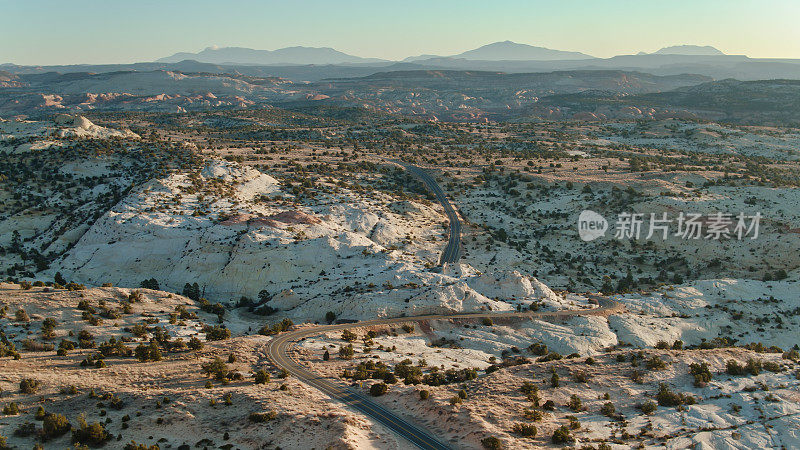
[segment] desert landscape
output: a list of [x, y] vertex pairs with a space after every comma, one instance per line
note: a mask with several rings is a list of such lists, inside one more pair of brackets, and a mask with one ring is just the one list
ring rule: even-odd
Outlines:
[[215, 46], [130, 63], [0, 64], [0, 450], [29, 448], [210, 449], [517, 449], [549, 448], [800, 449], [800, 93], [800, 59], [743, 56], [704, 45], [668, 45], [655, 51], [603, 56], [504, 41], [457, 52], [439, 46], [405, 58], [361, 57], [327, 47], [289, 46], [275, 50]]

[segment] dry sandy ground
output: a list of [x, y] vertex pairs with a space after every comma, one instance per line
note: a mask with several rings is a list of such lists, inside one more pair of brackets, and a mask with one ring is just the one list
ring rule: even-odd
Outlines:
[[[640, 445], [685, 448], [699, 445], [714, 448], [796, 448], [800, 443], [800, 383], [797, 363], [773, 353], [759, 353], [739, 348], [703, 350], [658, 350], [613, 346], [593, 354], [594, 364], [588, 364], [586, 356], [539, 363], [520, 341], [518, 356], [526, 356], [531, 362], [485, 374], [490, 361], [499, 362], [513, 324], [455, 324], [463, 330], [462, 348], [430, 347], [430, 340], [442, 335], [451, 336], [455, 325], [439, 321], [417, 325], [411, 333], [398, 328], [375, 338], [372, 351], [365, 353], [361, 337], [367, 332], [358, 328], [355, 360], [341, 360], [336, 349], [345, 342], [336, 334], [306, 341], [297, 355], [314, 369], [334, 377], [364, 360], [384, 361], [391, 367], [404, 358], [427, 361], [425, 373], [434, 365], [443, 368], [479, 368], [477, 380], [440, 386], [392, 384], [387, 394], [375, 400], [429, 428], [457, 448], [481, 448], [481, 440], [494, 435], [509, 448], [536, 448], [551, 445], [552, 432], [575, 416], [581, 427], [571, 431], [578, 446], [608, 444], [617, 449]], [[62, 357], [51, 351], [22, 351], [19, 361], [4, 356], [0, 365], [0, 404], [19, 403], [21, 414], [0, 416], [0, 433], [20, 448], [33, 446], [36, 438], [13, 436], [20, 424], [32, 421], [39, 405], [49, 412], [63, 414], [75, 425], [82, 412], [89, 422], [104, 421], [114, 440], [108, 446], [115, 449], [132, 440], [174, 449], [184, 444], [201, 448], [382, 448], [404, 448], [408, 445], [359, 414], [347, 410], [292, 378], [282, 379], [269, 366], [264, 347], [269, 338], [249, 333], [243, 323], [248, 319], [256, 330], [264, 320], [239, 314], [229, 322], [236, 337], [206, 343], [201, 350], [165, 354], [161, 361], [142, 363], [131, 357], [108, 357], [104, 368], [80, 367], [80, 361], [97, 350], [75, 350]], [[143, 300], [131, 304], [131, 311], [93, 326], [82, 319], [76, 304], [83, 299], [98, 310], [103, 299], [107, 308], [125, 304], [131, 290], [110, 287], [71, 291], [34, 288], [24, 291], [16, 284], [0, 284], [0, 305], [8, 307], [0, 325], [6, 337], [20, 348], [24, 338], [46, 343], [40, 336], [41, 323], [47, 316], [57, 319], [55, 343], [85, 329], [95, 335], [97, 344], [112, 336], [128, 339], [130, 348], [148, 340], [152, 334], [136, 339], [128, 330], [144, 318], [168, 331], [172, 339], [204, 338], [203, 325], [215, 325], [216, 316], [202, 312], [186, 297], [159, 291], [142, 290]], [[675, 407], [659, 406], [652, 415], [644, 415], [637, 407], [654, 396], [662, 381], [674, 391], [694, 395], [698, 404]], [[743, 363], [749, 358], [775, 362], [779, 371], [762, 370], [758, 375], [730, 377], [725, 372], [725, 361], [733, 359]], [[227, 362], [232, 353], [236, 360], [227, 367], [244, 378], [223, 384], [203, 374], [201, 365], [218, 357]], [[539, 388], [540, 405], [551, 399], [555, 406], [535, 422], [522, 414], [534, 405], [520, 389], [526, 380]], [[704, 387], [693, 386], [688, 366], [693, 362], [707, 362], [713, 379]], [[536, 438], [523, 438], [511, 430], [516, 423], [534, 424], [538, 431]], [[179, 305], [198, 317], [169, 324], [169, 316]], [[20, 392], [19, 381], [30, 377], [42, 383], [33, 395]], [[252, 412], [275, 411], [276, 417], [266, 423], [252, 423], [247, 419]], [[621, 417], [613, 420], [598, 412], [604, 403], [612, 402]], [[271, 382], [256, 385], [252, 373], [262, 368], [271, 372]], [[666, 363], [662, 370], [649, 369], [644, 362], [656, 355]], [[573, 394], [581, 399], [583, 408], [574, 412], [566, 406]], [[123, 401], [122, 409], [112, 408], [106, 394], [112, 394]], [[50, 447], [67, 447], [68, 436], [45, 443]], [[15, 312], [24, 307], [31, 321], [16, 322]], [[467, 396], [461, 403], [450, 403], [462, 388]], [[367, 380], [355, 385], [366, 392], [375, 381]], [[551, 385], [552, 372], [559, 374], [559, 388]], [[331, 361], [321, 360], [324, 347], [331, 351]], [[419, 391], [430, 390], [430, 399], [420, 400]], [[633, 371], [641, 370], [642, 380], [632, 381]], [[576, 381], [578, 372], [586, 373], [586, 382]], [[630, 358], [643, 352], [635, 367]], [[70, 386], [77, 388], [73, 393], [62, 393]]]
[[[0, 404], [18, 403], [22, 412], [18, 415], [0, 415], [0, 433], [19, 448], [33, 447], [34, 437], [15, 437], [14, 432], [21, 423], [34, 422], [34, 413], [40, 405], [48, 412], [63, 414], [76, 426], [78, 415], [84, 412], [88, 422], [111, 420], [105, 427], [115, 438], [107, 447], [118, 448], [131, 440], [149, 444], [158, 443], [162, 449], [201, 443], [200, 448], [215, 448], [227, 444], [234, 448], [398, 448], [393, 435], [362, 417], [326, 400], [325, 396], [291, 378], [281, 380], [274, 370], [268, 384], [255, 384], [252, 375], [255, 370], [268, 367], [264, 346], [269, 338], [257, 334], [208, 343], [199, 351], [165, 354], [162, 361], [142, 363], [131, 357], [108, 357], [105, 368], [86, 368], [79, 365], [81, 359], [97, 350], [74, 350], [67, 357], [56, 356], [54, 351], [36, 352], [22, 351], [20, 361], [5, 356], [0, 361]], [[33, 338], [38, 338], [42, 318], [51, 316], [58, 320], [56, 343], [71, 330], [89, 329], [101, 341], [112, 335], [131, 337], [122, 328], [144, 317], [156, 318], [168, 326], [168, 315], [176, 305], [186, 305], [189, 312], [198, 312], [187, 298], [147, 289], [144, 301], [135, 303], [133, 313], [115, 321], [120, 327], [107, 320], [95, 327], [80, 320], [80, 312], [75, 308], [79, 299], [96, 306], [101, 299], [114, 305], [127, 296], [128, 289], [98, 288], [72, 292], [61, 290], [45, 293], [39, 287], [24, 292], [15, 285], [0, 283], [0, 304], [9, 306], [10, 315], [0, 323], [10, 340], [18, 342], [28, 335], [12, 322], [16, 309], [24, 307], [32, 320], [27, 325]], [[228, 369], [241, 373], [244, 379], [225, 384], [212, 380], [213, 388], [205, 387], [210, 378], [202, 373], [202, 364], [219, 357], [226, 361], [231, 353], [236, 355], [236, 362], [228, 365]], [[247, 419], [251, 412], [276, 411], [276, 418], [266, 423], [252, 423]], [[32, 378], [42, 383], [35, 394], [20, 393], [19, 381], [26, 378]], [[108, 401], [90, 396], [92, 390], [99, 396], [112, 393], [125, 403], [121, 410], [111, 408]], [[69, 445], [68, 435], [44, 444], [49, 448], [63, 448]], [[182, 328], [194, 329], [203, 318], [213, 324], [212, 316], [200, 312], [200, 319]], [[78, 388], [76, 394], [63, 394], [62, 390], [71, 386]], [[224, 405], [225, 394], [231, 394], [231, 405]], [[130, 416], [125, 429], [121, 417]], [[194, 335], [197, 331], [186, 331], [183, 336]]]

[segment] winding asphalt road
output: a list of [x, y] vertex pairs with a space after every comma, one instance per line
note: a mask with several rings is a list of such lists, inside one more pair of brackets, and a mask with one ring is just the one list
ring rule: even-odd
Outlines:
[[401, 163], [405, 168], [409, 172], [421, 179], [434, 194], [444, 209], [449, 221], [449, 240], [440, 258], [439, 264], [450, 263], [454, 263], [459, 260], [461, 253], [461, 223], [457, 214], [441, 188], [432, 176], [425, 170], [417, 166]]
[[[564, 318], [582, 315], [604, 315], [622, 310], [621, 304], [600, 298], [598, 308], [583, 310], [571, 310], [544, 312], [488, 312], [426, 315], [420, 316], [377, 319], [353, 323], [335, 324], [301, 328], [278, 335], [267, 343], [267, 357], [279, 368], [283, 368], [300, 380], [385, 426], [419, 449], [450, 449], [448, 445], [438, 439], [422, 427], [406, 420], [377, 402], [350, 387], [340, 379], [322, 376], [307, 369], [298, 361], [291, 356], [291, 352], [298, 342], [308, 337], [334, 331], [364, 327], [418, 322], [434, 320], [500, 318], [516, 317], [521, 318]], [[450, 224], [450, 235], [448, 243], [440, 259], [440, 264], [457, 262], [460, 256], [461, 224], [457, 214], [437, 183], [423, 168], [397, 162], [409, 171], [420, 178], [436, 196], [446, 211]]]

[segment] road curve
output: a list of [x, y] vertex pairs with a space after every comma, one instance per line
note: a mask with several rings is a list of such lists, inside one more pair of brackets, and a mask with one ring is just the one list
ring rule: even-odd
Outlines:
[[328, 332], [355, 328], [426, 321], [430, 320], [500, 318], [516, 317], [521, 318], [566, 318], [576, 316], [604, 315], [622, 311], [622, 305], [607, 299], [600, 299], [600, 307], [591, 309], [538, 312], [529, 311], [519, 312], [482, 312], [474, 313], [438, 314], [370, 320], [352, 323], [325, 325], [302, 328], [280, 334], [267, 343], [267, 355], [274, 365], [287, 371], [303, 382], [318, 389], [332, 398], [364, 414], [373, 420], [385, 426], [415, 446], [422, 449], [450, 449], [447, 445], [436, 438], [423, 428], [405, 420], [383, 406], [351, 388], [341, 380], [320, 375], [305, 368], [296, 360], [290, 356], [290, 351], [301, 339]]
[[433, 177], [425, 170], [417, 166], [397, 162], [401, 165], [408, 171], [422, 180], [428, 188], [435, 196], [444, 209], [449, 221], [449, 237], [448, 242], [440, 258], [439, 264], [458, 262], [461, 255], [461, 224], [458, 215], [441, 188]]
[[[296, 360], [290, 356], [290, 351], [301, 339], [328, 332], [354, 328], [447, 319], [471, 319], [516, 317], [523, 318], [563, 318], [580, 315], [602, 315], [621, 310], [621, 305], [605, 299], [600, 299], [600, 307], [592, 309], [543, 312], [513, 312], [499, 313], [495, 312], [461, 313], [443, 315], [439, 314], [371, 320], [353, 323], [326, 325], [302, 328], [281, 334], [271, 339], [267, 345], [267, 355], [275, 366], [286, 370], [300, 380], [385, 426], [415, 446], [422, 449], [450, 449], [448, 445], [439, 440], [422, 427], [409, 422], [363, 394], [351, 388], [340, 379], [321, 376], [305, 368]], [[402, 166], [408, 171], [422, 180], [433, 193], [446, 212], [449, 222], [449, 240], [440, 258], [439, 264], [458, 262], [461, 255], [461, 223], [457, 214], [441, 188], [432, 176], [422, 168], [398, 161], [391, 161]]]

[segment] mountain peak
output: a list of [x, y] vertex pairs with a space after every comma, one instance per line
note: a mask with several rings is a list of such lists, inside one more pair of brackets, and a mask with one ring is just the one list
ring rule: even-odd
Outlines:
[[697, 56], [711, 56], [724, 55], [726, 54], [712, 46], [689, 45], [685, 44], [683, 45], [675, 45], [662, 48], [652, 54], [690, 55]]
[[506, 60], [567, 60], [590, 59], [594, 57], [578, 52], [574, 52], [557, 50], [514, 42], [509, 40], [505, 40], [492, 43], [452, 56], [454, 58], [459, 58], [475, 60], [497, 61]]

